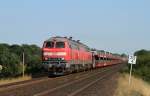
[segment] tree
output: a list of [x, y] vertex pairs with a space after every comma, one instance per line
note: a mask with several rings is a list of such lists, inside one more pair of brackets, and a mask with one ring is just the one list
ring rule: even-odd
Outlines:
[[42, 67], [41, 60], [41, 51], [40, 47], [39, 47], [35, 45], [29, 45], [25, 44], [21, 45], [13, 44], [15, 45], [1, 44], [0, 45], [0, 65], [4, 66], [3, 67], [2, 73], [0, 74], [5, 77], [10, 76], [14, 76], [21, 75], [22, 71], [22, 54], [24, 50], [25, 54], [25, 59], [26, 73], [32, 74], [34, 73], [41, 72], [41, 65]]
[[4, 74], [6, 76], [12, 75], [12, 76], [20, 74], [20, 71], [18, 70], [20, 61], [19, 57], [15, 54], [10, 52], [9, 47], [9, 45], [5, 44], [1, 44], [0, 47], [0, 63], [3, 67], [2, 74]]
[[137, 63], [134, 67], [133, 65], [134, 69], [133, 67], [134, 74], [141, 77], [145, 80], [150, 82], [150, 51], [142, 49], [143, 50], [136, 51], [135, 54], [137, 57]]

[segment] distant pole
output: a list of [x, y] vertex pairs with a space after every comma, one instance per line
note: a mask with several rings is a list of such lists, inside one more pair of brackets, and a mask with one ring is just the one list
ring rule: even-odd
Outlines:
[[134, 64], [131, 64], [130, 72], [129, 81], [129, 86], [131, 84], [131, 80], [132, 74], [132, 65]]
[[3, 68], [2, 64], [1, 66], [0, 64], [0, 74]]
[[22, 67], [23, 65], [22, 70], [22, 75], [24, 78], [24, 50], [22, 56], [23, 54], [23, 59], [22, 57], [23, 62]]

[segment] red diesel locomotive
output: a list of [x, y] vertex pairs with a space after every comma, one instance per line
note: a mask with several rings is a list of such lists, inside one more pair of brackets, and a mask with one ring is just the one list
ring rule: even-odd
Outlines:
[[89, 47], [79, 42], [79, 40], [77, 41], [72, 40], [72, 38], [62, 37], [52, 37], [44, 42], [42, 50], [42, 57], [43, 63], [45, 68], [48, 69], [49, 73], [54, 74], [63, 74], [69, 72], [73, 72], [81, 70], [89, 69], [92, 68], [92, 54]]
[[109, 65], [121, 63], [121, 57], [117, 56], [114, 56], [114, 55], [104, 51], [105, 52], [101, 52], [98, 50], [94, 50], [92, 51], [89, 47], [82, 43], [78, 40], [77, 41], [73, 40], [72, 41], [72, 37], [69, 38], [65, 37], [60, 37], [56, 36], [58, 37], [52, 37], [44, 42], [42, 50], [42, 62], [44, 66], [44, 68], [48, 70], [49, 74], [54, 75], [62, 75], [68, 73], [76, 72], [84, 70], [88, 70], [89, 69], [101, 67]]

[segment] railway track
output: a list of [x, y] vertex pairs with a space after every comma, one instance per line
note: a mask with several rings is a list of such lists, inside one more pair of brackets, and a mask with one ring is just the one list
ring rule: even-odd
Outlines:
[[[59, 86], [55, 88], [48, 90], [45, 91], [38, 94], [33, 95], [36, 96], [78, 96], [77, 94], [81, 93], [79, 92], [83, 93], [81, 92], [95, 83], [99, 81], [100, 83], [100, 81], [105, 79], [105, 78], [110, 76], [119, 70], [115, 68], [115, 69], [113, 72], [111, 67], [111, 69], [104, 70], [100, 72], [96, 72], [95, 74], [89, 75], [86, 77], [81, 78], [77, 80], [71, 82], [63, 85], [61, 86]], [[98, 77], [100, 78], [97, 78]]]
[[[107, 67], [95, 70], [84, 72], [69, 75], [53, 78], [45, 78], [38, 80], [33, 81], [24, 83], [23, 84], [19, 84], [10, 86], [8, 86], [5, 88], [0, 88], [0, 96], [74, 96], [90, 86], [97, 82], [98, 82], [112, 74], [120, 69], [121, 65], [117, 65], [115, 66]], [[116, 71], [113, 71], [114, 70]], [[97, 78], [98, 77], [100, 78]]]
[[79, 73], [71, 74], [66, 76], [56, 77], [52, 78], [54, 77], [50, 78], [46, 77], [48, 76], [44, 77], [38, 78], [30, 80], [19, 82], [14, 83], [10, 84], [0, 85], [0, 92], [4, 91], [8, 91], [9, 90], [18, 88], [30, 85], [35, 84], [36, 84], [48, 81], [55, 80], [63, 78], [66, 78], [67, 76], [67, 79], [72, 78], [72, 74], [74, 77], [75, 75], [77, 79], [78, 77], [76, 76], [80, 75], [85, 74], [85, 72], [81, 72]]

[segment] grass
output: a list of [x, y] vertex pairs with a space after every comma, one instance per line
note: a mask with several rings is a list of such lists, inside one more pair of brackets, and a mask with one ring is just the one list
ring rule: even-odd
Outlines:
[[0, 80], [0, 85], [2, 85], [12, 83], [19, 82], [32, 79], [32, 77], [28, 75], [23, 76], [25, 77], [20, 76], [22, 77], [13, 78], [1, 79]]
[[149, 84], [141, 79], [140, 78], [132, 77], [131, 85], [129, 86], [128, 82], [129, 76], [128, 74], [124, 74], [120, 76], [118, 80], [118, 88], [117, 88], [115, 93], [114, 96], [150, 96], [150, 84]]

